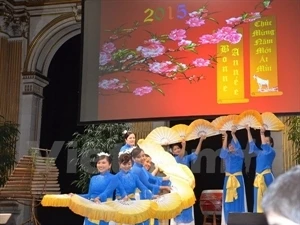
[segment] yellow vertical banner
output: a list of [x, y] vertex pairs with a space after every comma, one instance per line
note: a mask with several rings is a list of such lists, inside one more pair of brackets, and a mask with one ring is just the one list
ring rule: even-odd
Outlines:
[[260, 19], [250, 24], [250, 92], [252, 97], [281, 95], [283, 94], [279, 89], [278, 81], [277, 62], [277, 51], [276, 28], [276, 21], [274, 16], [267, 16]]
[[[217, 48], [218, 56], [220, 57], [217, 64], [217, 104], [224, 104], [245, 103], [250, 101], [244, 97], [245, 92], [244, 87], [245, 87], [244, 82], [244, 58], [243, 37], [240, 42], [236, 44], [232, 44], [226, 41], [222, 41], [218, 43]], [[238, 29], [239, 33], [243, 34], [242, 29]]]

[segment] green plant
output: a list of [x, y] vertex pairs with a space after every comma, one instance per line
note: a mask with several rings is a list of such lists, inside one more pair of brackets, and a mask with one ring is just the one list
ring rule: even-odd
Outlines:
[[291, 140], [293, 143], [296, 149], [296, 151], [294, 159], [298, 165], [299, 163], [300, 165], [300, 116], [290, 116], [286, 121], [287, 124], [289, 128], [288, 133], [288, 140]]
[[87, 126], [82, 134], [78, 133], [74, 133], [72, 141], [68, 142], [67, 147], [72, 148], [77, 150], [77, 158], [75, 159], [77, 164], [78, 170], [79, 179], [72, 182], [85, 193], [88, 189], [89, 180], [92, 174], [97, 173], [97, 172], [94, 160], [98, 152], [103, 152], [110, 153], [114, 148], [116, 144], [123, 142], [123, 136], [122, 132], [129, 129], [128, 125], [124, 124], [112, 123], [107, 123], [105, 124], [95, 125], [91, 125]]
[[6, 120], [3, 116], [0, 116], [0, 187], [4, 185], [6, 182], [8, 178], [10, 170], [12, 169], [15, 163], [16, 149], [16, 144], [19, 132], [18, 127], [18, 125]]

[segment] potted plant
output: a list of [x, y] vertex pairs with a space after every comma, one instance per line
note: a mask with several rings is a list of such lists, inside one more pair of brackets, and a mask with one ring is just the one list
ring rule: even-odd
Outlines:
[[123, 131], [129, 129], [128, 125], [121, 123], [105, 123], [107, 124], [94, 125], [90, 125], [85, 128], [83, 134], [77, 133], [77, 132], [73, 134], [74, 137], [72, 141], [68, 142], [67, 147], [70, 148], [77, 149], [77, 158], [75, 159], [77, 164], [78, 170], [79, 179], [73, 182], [82, 192], [86, 192], [88, 189], [89, 180], [92, 174], [97, 173], [95, 164], [94, 160], [98, 152], [104, 152], [109, 153], [114, 155], [114, 159], [117, 157], [119, 148], [115, 148], [117, 144], [121, 144], [124, 140], [123, 139]]
[[288, 140], [291, 140], [293, 143], [296, 149], [295, 156], [294, 154], [294, 159], [297, 164], [300, 164], [300, 116], [290, 116], [286, 121], [287, 124], [289, 128], [288, 131]]
[[18, 125], [6, 120], [3, 116], [0, 116], [0, 187], [2, 187], [6, 182], [15, 163], [16, 151], [16, 144], [18, 137], [19, 132], [18, 127]]

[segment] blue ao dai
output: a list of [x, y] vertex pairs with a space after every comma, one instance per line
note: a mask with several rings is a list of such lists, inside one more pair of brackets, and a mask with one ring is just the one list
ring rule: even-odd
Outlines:
[[[90, 200], [92, 200], [98, 197], [102, 203], [113, 198], [113, 193], [119, 184], [119, 182], [116, 176], [107, 171], [106, 173], [95, 175], [93, 176], [90, 181], [88, 193], [80, 195], [80, 196]], [[89, 218], [85, 218], [84, 223], [84, 225], [94, 225], [96, 224], [87, 219]], [[103, 221], [99, 221], [99, 225], [108, 225], [108, 222]]]
[[[237, 175], [236, 178], [239, 181], [240, 187], [237, 188], [237, 199], [233, 200], [233, 202], [225, 202], [226, 196], [226, 189], [228, 178], [228, 176], [225, 176], [224, 184], [223, 189], [223, 210], [224, 214], [225, 224], [227, 224], [228, 218], [228, 214], [231, 212], [247, 212], [247, 206], [245, 188], [244, 180], [243, 175]], [[237, 173], [238, 172], [242, 172], [243, 165], [244, 159], [244, 154], [239, 143], [240, 142], [235, 142], [232, 139], [231, 144], [234, 146], [235, 150], [234, 152], [229, 152], [228, 148], [222, 148], [220, 154], [220, 158], [224, 160], [225, 166], [225, 172], [231, 174]]]
[[[256, 154], [256, 177], [258, 173], [259, 174], [263, 173], [264, 171], [269, 169], [272, 170], [272, 165], [275, 158], [276, 154], [275, 150], [268, 144], [262, 144], [261, 147], [262, 151], [257, 147], [253, 141], [250, 142], [249, 154], [253, 153]], [[260, 204], [258, 196], [258, 188], [254, 186], [254, 199], [253, 212], [258, 212], [258, 204]], [[273, 182], [274, 178], [274, 177], [271, 171], [270, 173], [263, 174], [264, 180], [267, 187]]]

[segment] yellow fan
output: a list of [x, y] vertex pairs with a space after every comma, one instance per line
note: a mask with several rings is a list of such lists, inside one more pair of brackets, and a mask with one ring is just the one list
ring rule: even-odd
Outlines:
[[193, 173], [189, 167], [183, 164], [179, 164], [182, 169], [186, 175], [186, 176], [191, 182], [190, 186], [194, 189], [195, 187], [195, 178]]
[[108, 205], [104, 202], [104, 203], [97, 204], [93, 202], [78, 195], [73, 195], [70, 200], [69, 209], [75, 213], [84, 217], [88, 217], [90, 219], [95, 220], [114, 221], [115, 217], [115, 209]]
[[167, 193], [169, 194], [160, 195], [157, 199], [151, 200], [157, 203], [158, 207], [155, 212], [155, 218], [163, 220], [166, 219], [170, 219], [176, 217], [182, 210], [181, 202], [181, 198], [178, 193]]
[[221, 121], [223, 121], [224, 118], [226, 118], [226, 116], [220, 116], [218, 117], [211, 122], [211, 124], [217, 129], [215, 130], [219, 130], [219, 125]]
[[139, 139], [137, 143], [138, 146], [144, 150], [148, 150], [153, 149], [150, 151], [158, 151], [163, 152], [165, 151], [163, 147], [159, 144], [149, 139]]
[[217, 135], [218, 133], [216, 129], [209, 121], [203, 119], [199, 119], [194, 121], [189, 125], [187, 133], [188, 133], [186, 140], [193, 140], [201, 137], [202, 135], [209, 136]]
[[146, 140], [150, 140], [158, 144], [163, 145], [168, 145], [181, 142], [182, 140], [180, 136], [173, 130], [171, 128], [162, 126], [163, 127], [154, 128], [156, 129], [152, 130], [146, 138]]
[[170, 153], [166, 152], [162, 146], [153, 142], [148, 140], [140, 139], [137, 144], [138, 144], [139, 147], [143, 149], [146, 154], [150, 155], [150, 156], [152, 160], [158, 167], [163, 169], [163, 167], [173, 165], [177, 165], [177, 163], [175, 159]]
[[285, 125], [271, 112], [265, 112], [261, 114], [263, 122], [263, 126], [264, 126], [266, 130], [270, 130], [277, 131], [283, 130]]
[[185, 139], [188, 135], [187, 130], [188, 132], [188, 125], [183, 124], [180, 124], [173, 126], [171, 129], [175, 131], [181, 138], [182, 140], [186, 140]]
[[135, 224], [140, 223], [150, 218], [154, 218], [156, 215], [156, 211], [158, 207], [157, 203], [155, 201], [149, 200], [134, 200], [124, 201], [120, 200], [122, 201], [114, 201], [106, 202], [106, 206], [107, 204], [115, 210], [115, 216], [113, 221], [118, 223], [127, 224]]
[[65, 194], [57, 194], [59, 195], [52, 194], [54, 195], [50, 194], [48, 195], [44, 195], [44, 196], [41, 202], [42, 206], [48, 207], [46, 206], [53, 207], [68, 207], [70, 202], [71, 197], [69, 195]]
[[217, 130], [224, 131], [231, 131], [234, 126], [237, 130], [244, 128], [235, 123], [235, 121], [239, 120], [239, 116], [237, 115], [229, 115], [227, 116], [223, 116], [219, 117], [212, 122], [212, 123], [216, 128]]
[[196, 200], [193, 189], [188, 185], [184, 182], [178, 178], [174, 176], [170, 176], [171, 185], [172, 189], [171, 193], [178, 193], [181, 198], [182, 204], [182, 209], [185, 209], [190, 207], [193, 206]]
[[255, 110], [246, 110], [239, 115], [234, 122], [234, 123], [239, 125], [240, 126], [244, 127], [248, 125], [249, 126], [255, 128], [260, 127], [263, 125], [263, 121], [261, 116], [259, 112]]
[[171, 165], [173, 166], [167, 165], [163, 165], [161, 168], [166, 175], [169, 176], [173, 176], [178, 178], [188, 185], [193, 188], [194, 181], [194, 177], [190, 177], [186, 175], [186, 172], [182, 169], [181, 164], [177, 163], [176, 165]]

